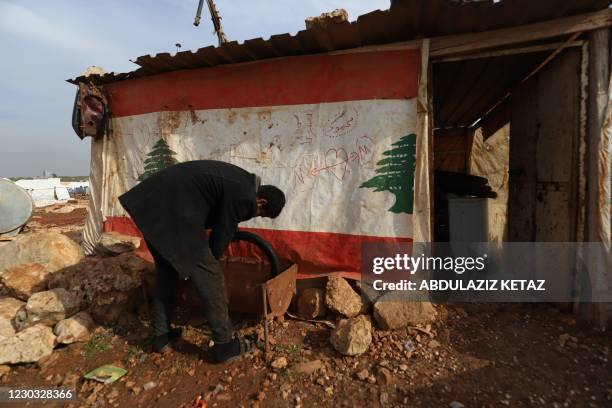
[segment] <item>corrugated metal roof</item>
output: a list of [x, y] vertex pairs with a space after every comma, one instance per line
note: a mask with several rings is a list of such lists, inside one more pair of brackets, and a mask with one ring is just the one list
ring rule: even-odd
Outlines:
[[[358, 17], [356, 21], [339, 23], [325, 27], [299, 31], [296, 35], [285, 34], [273, 35], [267, 40], [256, 38], [240, 43], [233, 41], [218, 47], [208, 46], [194, 51], [183, 51], [172, 55], [168, 53], [140, 56], [134, 62], [141, 67], [129, 73], [109, 73], [102, 76], [88, 77], [98, 83], [106, 83], [177, 70], [246, 62], [278, 57], [312, 54], [378, 44], [382, 44], [455, 34], [478, 32], [532, 23], [604, 9], [610, 5], [610, 0], [503, 0], [497, 3], [486, 1], [465, 3], [448, 0], [392, 0], [390, 10], [377, 10]], [[68, 81], [77, 82], [85, 80], [82, 76]]]

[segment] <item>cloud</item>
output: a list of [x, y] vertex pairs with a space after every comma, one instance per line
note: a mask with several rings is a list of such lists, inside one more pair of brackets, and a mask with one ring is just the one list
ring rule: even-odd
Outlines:
[[86, 34], [71, 31], [64, 26], [55, 23], [19, 5], [6, 2], [0, 2], [0, 31], [16, 36], [59, 48], [69, 51], [85, 53], [94, 53], [93, 46], [97, 48], [103, 47], [108, 50], [114, 48], [112, 45], [100, 43], [99, 39], [94, 39]]

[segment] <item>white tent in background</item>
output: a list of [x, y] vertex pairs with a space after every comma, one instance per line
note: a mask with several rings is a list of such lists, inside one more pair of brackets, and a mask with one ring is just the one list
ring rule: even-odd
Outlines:
[[66, 203], [70, 198], [67, 188], [61, 184], [60, 178], [48, 178], [44, 179], [24, 179], [18, 180], [14, 183], [26, 190], [32, 198], [36, 207], [40, 207], [60, 203]]
[[89, 182], [87, 181], [77, 181], [75, 182], [64, 182], [63, 185], [66, 186], [70, 194], [88, 194], [89, 188]]

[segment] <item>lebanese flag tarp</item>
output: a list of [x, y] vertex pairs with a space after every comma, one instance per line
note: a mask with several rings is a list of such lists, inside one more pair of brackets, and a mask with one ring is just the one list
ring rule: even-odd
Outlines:
[[92, 199], [85, 239], [93, 240], [100, 229], [139, 234], [116, 198], [148, 175], [172, 163], [200, 159], [215, 159], [233, 163], [261, 176], [263, 184], [274, 184], [285, 192], [288, 204], [277, 219], [255, 218], [239, 226], [257, 233], [270, 242], [281, 257], [300, 264], [300, 272], [359, 271], [361, 242], [408, 242], [414, 239], [415, 189], [415, 168], [426, 165], [426, 145], [422, 144], [417, 107], [421, 67], [421, 49], [404, 50], [305, 56], [210, 68], [184, 70], [113, 83], [105, 86], [113, 114], [109, 136], [92, 144]]

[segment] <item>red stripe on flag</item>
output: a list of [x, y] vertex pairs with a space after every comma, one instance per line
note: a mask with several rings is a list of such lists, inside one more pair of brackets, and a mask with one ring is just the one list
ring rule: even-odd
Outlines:
[[[412, 242], [411, 238], [374, 237], [368, 236], [321, 232], [310, 232], [278, 230], [247, 228], [241, 228], [259, 235], [270, 243], [280, 258], [299, 265], [300, 274], [323, 274], [331, 272], [359, 272], [361, 259], [361, 244], [381, 242], [389, 243], [404, 242]], [[125, 234], [142, 237], [141, 233], [129, 217], [108, 217], [104, 224], [104, 232], [115, 231]], [[236, 247], [232, 245], [229, 254], [233, 256], [258, 256], [245, 250], [244, 246]], [[143, 242], [137, 253], [147, 260], [153, 261]]]
[[258, 107], [378, 99], [403, 99], [416, 97], [418, 92], [418, 81], [420, 62], [420, 49], [354, 53], [349, 54], [304, 56], [261, 61], [253, 63], [184, 70], [105, 84], [114, 117], [127, 116], [162, 111], [179, 111], [226, 108]]

